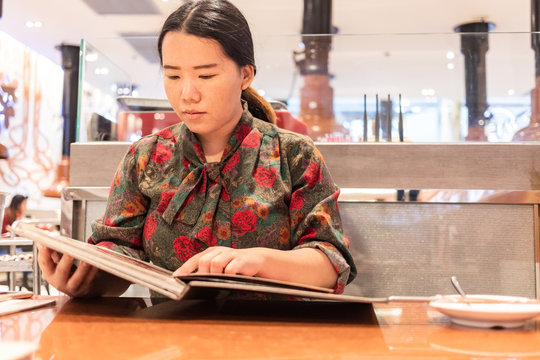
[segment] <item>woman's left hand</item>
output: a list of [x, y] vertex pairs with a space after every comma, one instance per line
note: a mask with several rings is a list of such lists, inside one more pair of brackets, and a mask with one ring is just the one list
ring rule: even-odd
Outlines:
[[262, 248], [256, 248], [236, 249], [219, 246], [215, 246], [207, 249], [202, 252], [195, 255], [188, 260], [172, 274], [175, 276], [191, 273], [196, 270], [200, 273], [218, 273], [233, 274], [249, 276], [257, 275], [263, 269], [265, 261], [265, 250], [269, 250]]

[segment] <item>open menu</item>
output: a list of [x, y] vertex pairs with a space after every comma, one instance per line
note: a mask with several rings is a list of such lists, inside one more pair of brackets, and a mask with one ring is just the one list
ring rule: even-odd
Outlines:
[[196, 291], [200, 289], [234, 291], [255, 292], [269, 294], [279, 294], [296, 298], [305, 298], [321, 300], [349, 302], [387, 302], [390, 298], [372, 298], [333, 294], [331, 289], [263, 278], [238, 275], [193, 273], [177, 277], [173, 276], [171, 271], [157, 266], [113, 251], [109, 249], [83, 242], [36, 228], [34, 224], [24, 223], [19, 223], [13, 230], [17, 235], [34, 241], [61, 253], [66, 254], [133, 283], [141, 285], [175, 300], [179, 300], [187, 296], [206, 292]]

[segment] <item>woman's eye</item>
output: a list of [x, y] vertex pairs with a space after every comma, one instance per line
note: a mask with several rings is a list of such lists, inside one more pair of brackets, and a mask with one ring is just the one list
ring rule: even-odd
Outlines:
[[179, 76], [173, 75], [168, 75], [167, 78], [171, 80], [176, 80], [180, 78]]
[[200, 78], [203, 79], [210, 79], [216, 76], [217, 75], [200, 75]]

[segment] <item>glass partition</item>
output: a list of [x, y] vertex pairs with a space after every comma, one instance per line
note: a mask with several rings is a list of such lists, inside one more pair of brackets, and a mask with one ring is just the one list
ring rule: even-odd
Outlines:
[[[306, 123], [313, 138], [318, 141], [358, 142], [390, 141], [423, 142], [452, 142], [473, 141], [506, 142], [521, 140], [538, 140], [539, 136], [530, 131], [519, 137], [519, 129], [540, 127], [531, 116], [531, 92], [535, 87], [535, 57], [531, 45], [531, 33], [484, 33], [402, 34], [369, 34], [314, 36], [282, 35], [254, 38], [257, 72], [253, 87], [268, 100], [277, 100], [285, 104], [292, 116]], [[167, 103], [162, 86], [162, 75], [156, 49], [156, 37], [121, 37], [112, 39], [84, 39], [82, 45], [79, 126], [78, 141], [97, 140], [121, 140], [130, 141], [179, 120]]]

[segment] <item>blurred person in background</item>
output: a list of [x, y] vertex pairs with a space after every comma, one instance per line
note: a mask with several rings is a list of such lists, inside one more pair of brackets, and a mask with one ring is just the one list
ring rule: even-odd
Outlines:
[[13, 224], [13, 222], [22, 218], [23, 218], [27, 208], [27, 203], [28, 197], [20, 194], [15, 194], [12, 199], [9, 206], [5, 209], [2, 228], [2, 234], [7, 233], [7, 226]]

